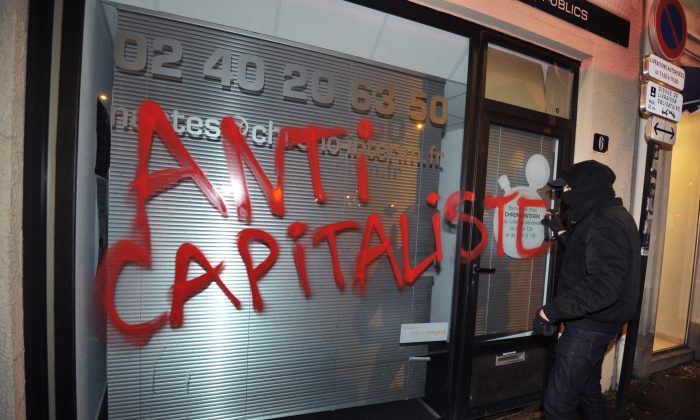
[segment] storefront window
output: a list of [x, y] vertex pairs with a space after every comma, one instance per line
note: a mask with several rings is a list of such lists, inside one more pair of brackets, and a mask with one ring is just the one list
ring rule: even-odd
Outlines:
[[104, 110], [109, 117], [108, 192], [102, 208], [108, 208], [107, 248], [95, 275], [95, 286], [107, 319], [106, 364], [110, 418], [273, 418], [398, 401], [420, 401], [426, 396], [429, 372], [433, 367], [428, 343], [442, 344], [445, 353], [450, 333], [453, 282], [458, 261], [456, 218], [446, 217], [446, 199], [459, 191], [464, 145], [469, 39], [341, 1], [282, 2], [274, 9], [263, 3], [246, 3], [245, 20], [236, 9], [218, 2], [143, 2], [124, 5], [105, 3], [99, 20], [110, 23], [104, 50], [114, 50], [114, 62], [105, 75], [112, 79]]
[[700, 146], [697, 141], [700, 130], [700, 113], [684, 114], [677, 131], [678, 137], [672, 151], [670, 186], [668, 202], [661, 274], [659, 282], [659, 293], [654, 335], [653, 351], [663, 350], [685, 344], [691, 292], [698, 256], [698, 226], [700, 214], [700, 169], [697, 164], [697, 158], [700, 154]]

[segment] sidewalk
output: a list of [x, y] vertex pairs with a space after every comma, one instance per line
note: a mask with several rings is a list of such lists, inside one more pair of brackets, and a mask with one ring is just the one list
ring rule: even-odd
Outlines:
[[[690, 420], [700, 419], [700, 361], [693, 361], [654, 374], [642, 380], [634, 380], [631, 384], [629, 398], [624, 408], [618, 412], [615, 407], [616, 403], [613, 393], [608, 403], [608, 414], [609, 420], [626, 420], [630, 419], [639, 420], [665, 419]], [[543, 419], [542, 411], [530, 408], [491, 419], [496, 420], [510, 420]]]

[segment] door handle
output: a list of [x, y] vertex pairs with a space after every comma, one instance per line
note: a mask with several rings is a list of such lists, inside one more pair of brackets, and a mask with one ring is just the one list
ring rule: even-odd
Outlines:
[[472, 271], [474, 273], [495, 273], [497, 269], [493, 268], [483, 268], [475, 264], [474, 266], [473, 264]]

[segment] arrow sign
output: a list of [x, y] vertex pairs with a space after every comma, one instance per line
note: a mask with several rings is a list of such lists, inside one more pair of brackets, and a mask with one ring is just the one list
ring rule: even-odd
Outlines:
[[673, 122], [657, 116], [652, 116], [646, 121], [645, 134], [646, 141], [652, 141], [667, 144], [671, 146], [675, 144], [676, 124]]
[[659, 135], [658, 133], [660, 132], [668, 134], [670, 134], [670, 139], [674, 139], [675, 131], [673, 127], [671, 127], [670, 131], [668, 131], [664, 129], [659, 127], [659, 122], [657, 121], [654, 125], [654, 131], [657, 137]]
[[675, 119], [675, 115], [673, 111], [667, 109], [663, 109], [662, 111], [662, 115], [665, 117], [670, 117], [671, 119]]

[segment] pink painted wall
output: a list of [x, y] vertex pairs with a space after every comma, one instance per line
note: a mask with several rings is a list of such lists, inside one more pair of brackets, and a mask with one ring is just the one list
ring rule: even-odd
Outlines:
[[22, 289], [22, 230], [22, 186], [24, 138], [24, 100], [27, 30], [27, 0], [20, 0], [11, 2], [0, 2], [0, 418], [9, 420], [25, 418], [24, 355]]

